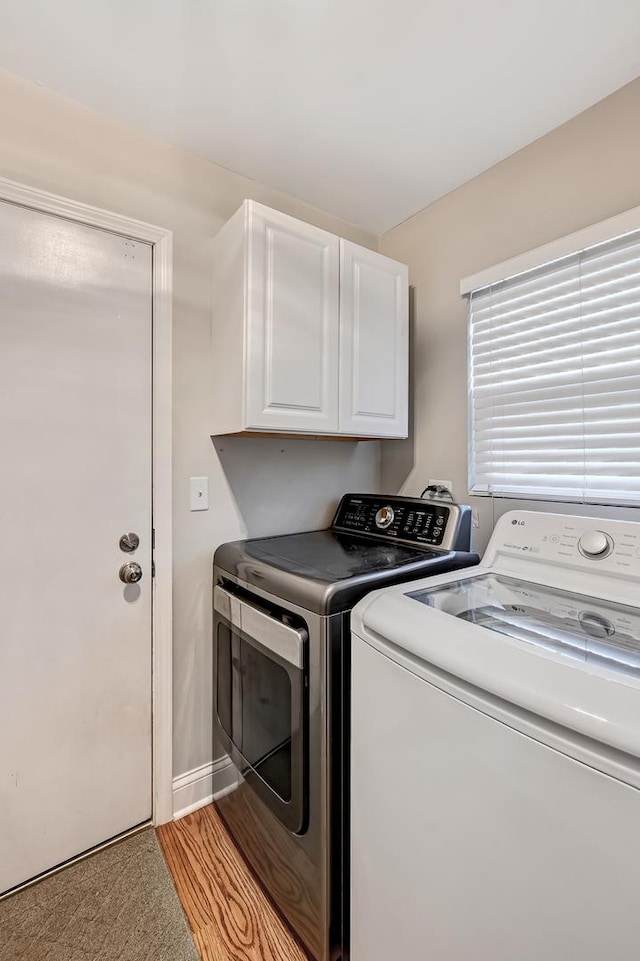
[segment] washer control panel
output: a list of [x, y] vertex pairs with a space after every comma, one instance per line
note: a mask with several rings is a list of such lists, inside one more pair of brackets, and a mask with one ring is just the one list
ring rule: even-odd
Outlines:
[[438, 547], [451, 541], [452, 528], [456, 529], [459, 524], [460, 512], [465, 509], [455, 505], [410, 498], [386, 497], [382, 495], [348, 494], [343, 497], [332, 526], [335, 530], [379, 536], [401, 541]]
[[520, 511], [513, 511], [501, 517], [497, 524], [485, 556], [485, 563], [492, 563], [496, 554], [508, 554], [532, 561], [552, 561], [565, 566], [598, 572], [619, 573], [640, 576], [640, 522]]

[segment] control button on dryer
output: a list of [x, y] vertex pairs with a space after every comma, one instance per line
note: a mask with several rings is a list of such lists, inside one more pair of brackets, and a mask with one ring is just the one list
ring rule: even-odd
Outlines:
[[604, 532], [596, 530], [587, 532], [581, 536], [578, 542], [578, 547], [583, 556], [592, 559], [598, 559], [603, 558], [610, 554], [613, 547], [613, 540]]
[[375, 521], [377, 528], [386, 529], [392, 524], [395, 516], [393, 508], [389, 506], [385, 506], [378, 510], [375, 516]]

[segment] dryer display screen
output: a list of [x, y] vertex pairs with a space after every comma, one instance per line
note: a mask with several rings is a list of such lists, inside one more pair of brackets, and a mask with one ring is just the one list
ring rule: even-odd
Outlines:
[[405, 541], [435, 546], [442, 544], [451, 513], [450, 508], [440, 503], [434, 504], [421, 500], [405, 500], [375, 496], [358, 495], [344, 499], [332, 526], [341, 530], [388, 537]]

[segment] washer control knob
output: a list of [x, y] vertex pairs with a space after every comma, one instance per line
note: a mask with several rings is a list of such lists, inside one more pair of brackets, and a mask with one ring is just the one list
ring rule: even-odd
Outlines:
[[579, 550], [585, 557], [594, 559], [606, 557], [611, 551], [613, 547], [613, 543], [610, 537], [602, 531], [594, 530], [586, 533], [581, 536], [578, 543]]
[[395, 516], [393, 508], [389, 506], [385, 506], [378, 510], [375, 516], [375, 522], [377, 527], [381, 529], [386, 529], [392, 524]]

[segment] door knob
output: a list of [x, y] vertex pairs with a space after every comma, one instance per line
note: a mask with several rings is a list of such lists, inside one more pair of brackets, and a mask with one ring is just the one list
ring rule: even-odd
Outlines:
[[134, 562], [128, 562], [121, 566], [119, 573], [120, 580], [126, 584], [133, 584], [138, 583], [141, 579], [143, 574], [141, 566]]
[[139, 545], [139, 538], [137, 534], [132, 532], [121, 535], [119, 542], [119, 547], [123, 552], [130, 553], [136, 550]]

